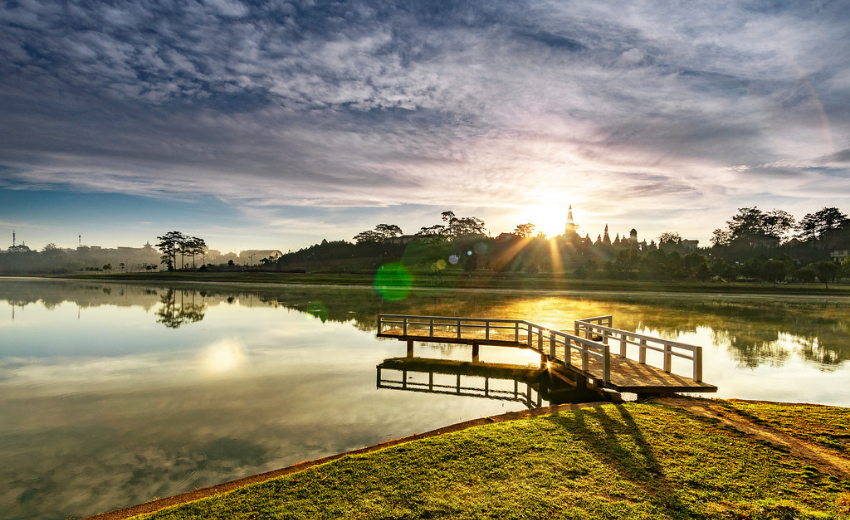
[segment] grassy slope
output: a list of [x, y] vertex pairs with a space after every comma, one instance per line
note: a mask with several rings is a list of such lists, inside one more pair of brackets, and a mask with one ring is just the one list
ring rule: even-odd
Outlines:
[[[626, 404], [601, 406], [510, 422], [502, 422], [388, 448], [367, 455], [349, 456], [305, 471], [142, 517], [146, 519], [225, 518], [611, 518], [733, 518], [740, 519], [783, 518], [846, 518], [850, 512], [850, 479], [816, 472], [783, 450], [679, 409], [657, 404]], [[839, 435], [848, 410], [823, 408], [821, 416], [806, 424]], [[782, 406], [759, 404], [748, 407], [749, 412], [795, 429]]]

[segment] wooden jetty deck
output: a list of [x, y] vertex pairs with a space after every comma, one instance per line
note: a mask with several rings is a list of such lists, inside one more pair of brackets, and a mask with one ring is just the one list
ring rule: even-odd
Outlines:
[[[480, 345], [485, 345], [531, 349], [541, 355], [541, 366], [554, 366], [573, 374], [578, 383], [584, 382], [593, 387], [642, 394], [685, 392], [716, 392], [718, 387], [702, 382], [702, 347], [672, 341], [613, 328], [611, 315], [576, 320], [572, 331], [555, 330], [522, 320], [402, 315], [378, 315], [378, 336], [407, 341], [408, 355], [412, 357], [414, 342], [450, 343], [471, 345], [473, 360], [478, 361]], [[692, 369], [688, 376], [672, 373], [672, 361], [674, 357], [691, 361]], [[661, 353], [661, 368], [647, 363], [647, 351]]]

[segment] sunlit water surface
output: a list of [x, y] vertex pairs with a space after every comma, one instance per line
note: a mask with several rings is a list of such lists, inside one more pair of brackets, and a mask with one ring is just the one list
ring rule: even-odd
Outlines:
[[[226, 481], [474, 418], [526, 408], [521, 399], [505, 400], [377, 388], [375, 367], [387, 358], [405, 356], [404, 343], [374, 337], [377, 313], [395, 313], [520, 318], [555, 328], [570, 328], [575, 318], [613, 314], [615, 326], [705, 346], [704, 380], [720, 387], [717, 396], [847, 406], [850, 402], [850, 302], [840, 298], [794, 298], [614, 293], [537, 294], [441, 291], [427, 291], [390, 304], [368, 289], [286, 287], [241, 289], [224, 286], [152, 286], [0, 279], [0, 480], [0, 518], [64, 518], [89, 515]], [[531, 352], [483, 346], [480, 360], [527, 365], [540, 361]], [[468, 346], [416, 346], [416, 357], [469, 360]], [[476, 378], [466, 378], [463, 386], [482, 385]], [[674, 370], [687, 375], [690, 367], [674, 365]]]

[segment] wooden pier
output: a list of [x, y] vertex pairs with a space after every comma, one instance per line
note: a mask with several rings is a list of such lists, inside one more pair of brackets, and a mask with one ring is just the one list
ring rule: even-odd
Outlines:
[[[482, 345], [531, 349], [541, 355], [541, 366], [553, 367], [570, 375], [578, 386], [586, 386], [640, 394], [667, 394], [677, 392], [716, 392], [718, 387], [702, 382], [702, 347], [672, 341], [613, 328], [613, 316], [603, 316], [576, 320], [571, 331], [555, 330], [523, 320], [403, 315], [378, 315], [378, 336], [407, 341], [407, 357], [413, 357], [414, 342], [447, 343], [472, 345], [472, 360], [478, 362]], [[690, 361], [691, 369], [688, 376], [672, 373], [672, 358], [678, 358]], [[661, 361], [657, 367], [647, 363], [647, 351], [660, 353]]]

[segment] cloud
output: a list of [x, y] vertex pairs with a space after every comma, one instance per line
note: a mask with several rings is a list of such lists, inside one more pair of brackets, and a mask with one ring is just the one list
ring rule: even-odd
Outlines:
[[[683, 209], [696, 204], [732, 204], [730, 197], [755, 188], [784, 198], [805, 184], [798, 197], [817, 197], [814, 186], [828, 177], [835, 188], [848, 170], [840, 148], [850, 141], [847, 104], [850, 9], [839, 2], [807, 5], [776, 3], [714, 4], [678, 9], [645, 1], [627, 5], [493, 2], [481, 4], [430, 3], [426, 6], [369, 2], [273, 2], [261, 5], [222, 0], [201, 3], [117, 2], [105, 8], [32, 1], [2, 6], [0, 58], [0, 186], [108, 192], [163, 198], [212, 195], [230, 203], [259, 206], [382, 207], [409, 203], [498, 209], [532, 203], [540, 189], [598, 205], [610, 197], [599, 189], [612, 186], [639, 211], [651, 205]], [[781, 162], [798, 164], [822, 156], [830, 170], [767, 167]]]

